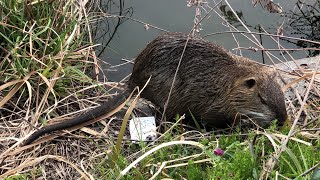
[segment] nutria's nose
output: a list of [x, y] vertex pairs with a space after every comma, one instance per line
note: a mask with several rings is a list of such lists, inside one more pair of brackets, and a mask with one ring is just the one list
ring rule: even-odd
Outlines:
[[278, 126], [282, 127], [283, 126], [285, 121], [279, 121], [278, 119], [277, 124]]
[[286, 109], [284, 112], [280, 113], [278, 111], [278, 116], [276, 117], [277, 121], [277, 125], [279, 126], [283, 126], [285, 122], [287, 119], [287, 114]]

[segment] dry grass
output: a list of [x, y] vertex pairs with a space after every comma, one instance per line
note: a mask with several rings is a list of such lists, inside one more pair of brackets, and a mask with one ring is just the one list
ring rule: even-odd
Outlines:
[[[84, 158], [89, 160], [102, 152], [108, 152], [108, 148], [112, 147], [110, 137], [106, 135], [105, 131], [116, 132], [110, 124], [101, 122], [103, 131], [84, 129], [76, 135], [70, 133], [56, 143], [50, 143], [42, 145], [36, 145], [25, 147], [19, 147], [22, 141], [44, 123], [52, 123], [65, 120], [91, 108], [108, 99], [112, 94], [102, 90], [101, 86], [105, 86], [109, 89], [114, 89], [111, 83], [94, 83], [91, 78], [85, 75], [89, 73], [95, 74], [100, 73], [95, 54], [91, 45], [85, 44], [83, 29], [90, 28], [86, 16], [85, 1], [48, 1], [47, 4], [39, 1], [21, 3], [8, 1], [1, 2], [1, 14], [7, 14], [2, 17], [1, 28], [0, 75], [0, 114], [1, 118], [0, 125], [1, 144], [0, 151], [0, 179], [16, 173], [22, 174], [26, 172], [32, 177], [37, 177], [40, 173], [43, 178], [63, 178], [90, 177], [83, 167], [89, 166], [80, 161]], [[96, 143], [94, 139], [88, 139], [86, 134], [93, 134], [101, 140]], [[49, 141], [50, 137], [42, 141]], [[114, 125], [119, 121], [114, 120]], [[35, 14], [28, 14], [35, 11]]]

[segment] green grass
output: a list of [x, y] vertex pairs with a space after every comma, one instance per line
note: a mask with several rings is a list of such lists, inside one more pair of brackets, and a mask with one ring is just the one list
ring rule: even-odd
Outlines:
[[[253, 138], [236, 136], [236, 132], [234, 135], [221, 137], [216, 140], [206, 139], [199, 140], [205, 145], [203, 149], [195, 148], [191, 146], [181, 145], [176, 145], [161, 149], [141, 161], [138, 166], [131, 170], [123, 179], [147, 179], [153, 176], [151, 172], [155, 173], [159, 168], [160, 164], [167, 161], [176, 160], [175, 162], [169, 163], [164, 167], [177, 165], [177, 167], [165, 168], [163, 170], [164, 174], [159, 174], [157, 179], [166, 178], [180, 179], [183, 177], [187, 179], [258, 179], [261, 171], [266, 161], [274, 152], [273, 147], [268, 138], [261, 136], [257, 137], [255, 144], [251, 144]], [[313, 144], [309, 146], [294, 141], [290, 141], [287, 149], [282, 155], [276, 168], [272, 172], [269, 177], [272, 179], [277, 178], [283, 179], [283, 177], [294, 179], [315, 165], [320, 162], [319, 140], [313, 140], [308, 142]], [[111, 172], [107, 178], [110, 179], [117, 177], [119, 173], [119, 169], [123, 169], [129, 165], [125, 154], [129, 152], [123, 152], [123, 155], [117, 163], [119, 167], [116, 169], [108, 169], [108, 164], [105, 164], [103, 171]], [[222, 156], [215, 155], [214, 151], [217, 146], [225, 151]], [[297, 179], [311, 179], [311, 173]], [[190, 156], [199, 154], [201, 155], [195, 158]], [[177, 160], [185, 157], [190, 157], [183, 160]], [[146, 151], [151, 148], [142, 147]], [[206, 159], [206, 162], [199, 162]], [[170, 140], [173, 141], [174, 137]]]
[[[245, 136], [240, 136], [238, 131], [228, 135], [217, 137], [211, 134], [210, 138], [200, 138], [196, 140], [204, 146], [201, 148], [190, 145], [172, 145], [161, 148], [143, 159], [120, 179], [150, 179], [158, 170], [162, 170], [156, 177], [156, 179], [166, 178], [179, 179], [185, 178], [188, 179], [258, 179], [262, 170], [270, 157], [275, 153], [274, 146], [266, 136], [262, 135], [255, 135], [256, 131], [252, 130]], [[301, 175], [320, 162], [320, 141], [307, 139], [297, 136], [293, 136], [311, 144], [309, 145], [304, 144], [291, 139], [288, 144], [287, 149], [280, 157], [279, 162], [269, 176], [270, 179], [295, 179], [310, 179], [314, 170], [304, 175]], [[119, 159], [115, 162], [116, 167], [112, 168], [110, 165], [111, 156], [106, 156], [104, 161], [99, 161], [93, 170], [93, 174], [97, 174], [96, 179], [114, 179], [119, 177], [120, 172], [129, 166], [133, 161], [154, 148], [158, 147], [162, 144], [148, 145], [144, 142], [139, 144], [130, 144], [120, 152]], [[177, 125], [161, 139], [165, 143], [175, 141], [182, 137], [179, 131], [181, 126]], [[274, 134], [286, 134], [289, 128], [284, 128], [279, 132], [272, 127], [265, 131], [271, 136], [275, 138]], [[217, 155], [213, 152], [218, 148], [225, 152], [222, 156]], [[276, 138], [274, 140], [279, 145], [281, 145]], [[165, 163], [164, 167], [160, 168]]]

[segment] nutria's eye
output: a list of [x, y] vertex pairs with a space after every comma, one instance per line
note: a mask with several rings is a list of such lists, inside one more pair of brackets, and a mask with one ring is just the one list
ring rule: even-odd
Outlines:
[[256, 83], [255, 79], [251, 78], [249, 80], [248, 78], [245, 82], [245, 85], [249, 88], [255, 87], [254, 86]]

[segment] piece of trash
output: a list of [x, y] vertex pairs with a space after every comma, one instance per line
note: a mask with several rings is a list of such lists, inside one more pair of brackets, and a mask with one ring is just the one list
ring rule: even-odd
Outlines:
[[134, 143], [139, 143], [139, 141], [153, 141], [155, 140], [157, 136], [156, 130], [155, 117], [153, 116], [149, 116], [151, 117], [135, 117], [129, 121], [129, 126], [131, 138], [131, 139], [133, 142]]

